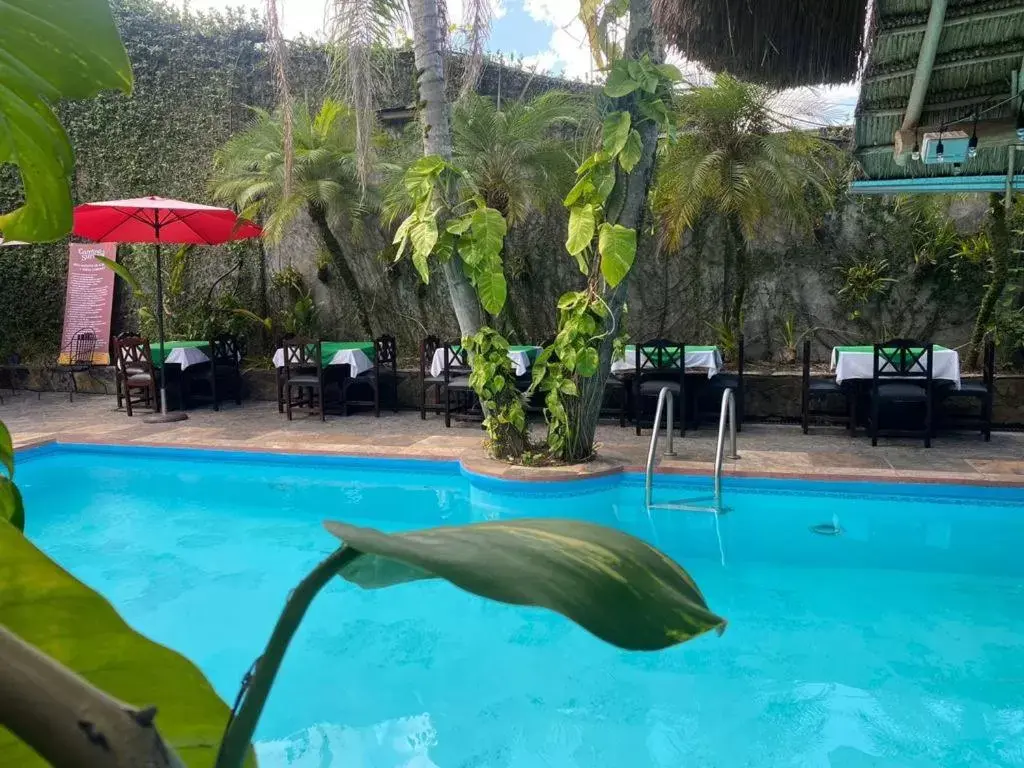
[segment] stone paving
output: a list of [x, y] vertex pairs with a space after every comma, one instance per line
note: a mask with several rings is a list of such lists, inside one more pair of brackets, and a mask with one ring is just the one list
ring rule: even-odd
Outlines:
[[[272, 402], [247, 401], [240, 407], [228, 403], [218, 413], [208, 408], [189, 411], [189, 420], [170, 424], [145, 424], [143, 410], [131, 418], [117, 409], [113, 396], [79, 395], [72, 404], [60, 393], [19, 392], [16, 396], [5, 393], [0, 415], [11, 431], [17, 448], [53, 441], [192, 447], [221, 449], [461, 460], [469, 469], [503, 477], [537, 480], [549, 480], [643, 468], [650, 438], [649, 429], [638, 438], [632, 428], [610, 423], [599, 428], [599, 459], [576, 467], [538, 468], [513, 467], [485, 458], [479, 423], [457, 423], [447, 430], [441, 417], [430, 414], [424, 422], [417, 412], [383, 413], [378, 420], [371, 413], [329, 418], [325, 422], [299, 414], [289, 423]], [[928, 450], [917, 440], [882, 439], [876, 449], [863, 434], [851, 440], [842, 429], [818, 427], [805, 437], [798, 427], [746, 423], [738, 438], [740, 461], [726, 462], [725, 473], [737, 475], [1016, 485], [1024, 486], [1024, 433], [995, 433], [987, 444], [974, 432], [939, 436]], [[676, 457], [659, 459], [659, 472], [712, 474], [717, 430], [710, 425], [675, 440]]]

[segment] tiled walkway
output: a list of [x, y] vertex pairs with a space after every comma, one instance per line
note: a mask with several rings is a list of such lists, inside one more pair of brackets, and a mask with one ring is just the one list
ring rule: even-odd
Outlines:
[[[600, 459], [578, 468], [513, 468], [484, 458], [482, 433], [478, 424], [458, 424], [446, 430], [440, 417], [430, 416], [423, 422], [415, 412], [328, 418], [326, 423], [300, 415], [289, 424], [271, 402], [247, 402], [241, 407], [227, 405], [218, 413], [206, 408], [190, 412], [188, 421], [165, 424], [145, 424], [139, 412], [131, 419], [116, 409], [113, 397], [80, 394], [72, 405], [64, 395], [23, 393], [5, 397], [0, 413], [19, 447], [50, 441], [115, 443], [267, 451], [460, 459], [473, 470], [504, 476], [543, 480], [643, 467], [650, 433], [638, 438], [632, 429], [610, 425], [599, 428]], [[740, 461], [726, 463], [727, 474], [835, 479], [867, 479], [1024, 485], [1024, 433], [995, 433], [987, 444], [974, 432], [940, 437], [926, 450], [918, 440], [885, 440], [875, 449], [863, 435], [851, 440], [839, 429], [817, 428], [805, 437], [797, 427], [747, 424], [739, 437]], [[716, 429], [711, 425], [675, 441], [676, 458], [660, 460], [659, 471], [710, 474], [713, 470]]]

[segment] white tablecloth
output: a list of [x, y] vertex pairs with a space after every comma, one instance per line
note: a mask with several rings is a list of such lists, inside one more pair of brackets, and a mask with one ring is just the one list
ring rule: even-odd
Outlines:
[[[692, 349], [687, 346], [685, 354], [685, 369], [707, 369], [708, 379], [716, 375], [723, 366], [721, 354], [717, 347], [712, 349]], [[636, 368], [635, 347], [631, 345], [626, 348], [624, 357], [612, 361], [611, 368], [612, 373], [635, 372]], [[651, 363], [644, 354], [641, 354], [641, 368], [651, 367]]]
[[165, 359], [165, 364], [179, 364], [182, 370], [194, 365], [209, 362], [209, 358], [202, 349], [194, 347], [178, 347], [169, 351]]
[[[334, 366], [348, 364], [350, 368], [350, 375], [354, 377], [374, 368], [374, 363], [361, 349], [343, 349], [336, 352], [327, 364], [329, 366]], [[273, 356], [273, 363], [276, 368], [284, 367], [284, 350], [279, 348]]]
[[[532, 362], [528, 353], [526, 350], [509, 350], [508, 357], [512, 362], [517, 376], [522, 376], [530, 369]], [[430, 374], [433, 377], [439, 377], [443, 375], [444, 371], [444, 348], [440, 347], [435, 351], [431, 361]], [[540, 347], [534, 347], [539, 353]]]
[[[871, 380], [873, 376], [873, 352], [849, 351], [840, 351], [834, 348], [832, 352], [831, 367], [835, 374], [837, 384], [846, 380]], [[958, 390], [961, 385], [959, 352], [950, 349], [933, 349], [933, 379], [951, 381]], [[920, 363], [922, 373], [927, 363], [923, 357]]]

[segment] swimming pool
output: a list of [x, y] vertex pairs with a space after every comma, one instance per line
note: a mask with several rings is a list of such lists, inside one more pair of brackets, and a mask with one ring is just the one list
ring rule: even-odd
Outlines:
[[[726, 515], [644, 510], [641, 476], [575, 482], [522, 484], [464, 476], [456, 463], [314, 458], [153, 449], [60, 446], [21, 453], [17, 476], [27, 504], [27, 535], [72, 573], [105, 595], [136, 629], [182, 652], [199, 665], [225, 700], [232, 701], [243, 673], [263, 647], [288, 591], [337, 544], [319, 523], [330, 518], [390, 531], [520, 516], [568, 516], [618, 527], [652, 542], [688, 568], [715, 611], [729, 620], [728, 631], [653, 654], [623, 652], [605, 645], [557, 614], [484, 602], [441, 582], [420, 582], [368, 593], [336, 579], [315, 601], [286, 658], [256, 734], [261, 766], [396, 768], [654, 768], [767, 766], [871, 768], [1024, 766], [1024, 489], [734, 479], [725, 483]], [[708, 478], [657, 478], [656, 500], [706, 495]], [[836, 518], [844, 531], [840, 536], [817, 536], [809, 528]]]

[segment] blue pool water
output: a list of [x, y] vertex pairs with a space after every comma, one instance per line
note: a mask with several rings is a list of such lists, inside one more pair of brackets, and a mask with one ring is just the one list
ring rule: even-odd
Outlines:
[[[18, 471], [28, 510], [27, 535], [66, 568], [110, 599], [135, 628], [193, 659], [230, 702], [246, 669], [263, 647], [288, 591], [336, 544], [319, 523], [330, 518], [390, 531], [525, 516], [571, 516], [620, 528], [656, 544], [692, 572], [714, 610], [730, 620], [727, 630], [657, 654], [614, 650], [555, 614], [485, 602], [441, 582], [421, 582], [369, 593], [336, 580], [313, 605], [283, 665], [257, 734], [261, 766], [326, 768], [705, 768], [774, 767], [895, 768], [1024, 766], [1024, 491], [1000, 489], [737, 480], [725, 485], [729, 513], [721, 517], [682, 512], [644, 511], [639, 477], [529, 486], [462, 476], [456, 464], [245, 456], [183, 450], [63, 448], [24, 453]], [[666, 500], [702, 495], [709, 480], [658, 479], [658, 496]], [[836, 517], [845, 532], [836, 538], [814, 535], [808, 528]]]

